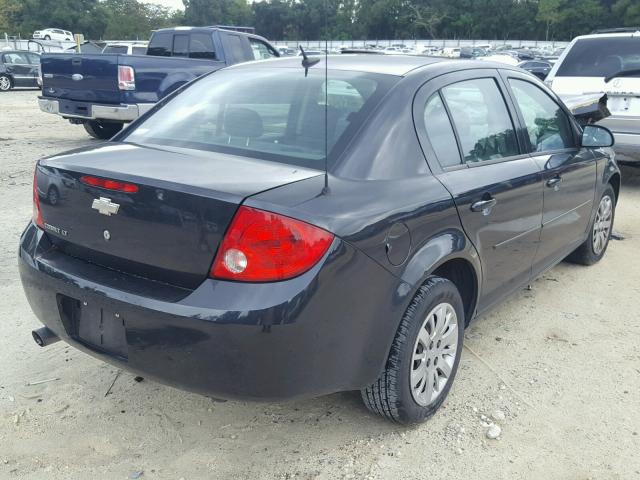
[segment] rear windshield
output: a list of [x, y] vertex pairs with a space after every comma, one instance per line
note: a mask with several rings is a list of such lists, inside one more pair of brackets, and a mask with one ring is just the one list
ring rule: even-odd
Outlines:
[[601, 77], [610, 76], [622, 71], [640, 69], [640, 36], [627, 36], [623, 37], [613, 37], [591, 38], [578, 40], [570, 50], [558, 69], [556, 76]]
[[103, 50], [102, 54], [103, 53], [108, 54], [126, 54], [128, 49], [127, 46], [106, 46]]
[[[311, 70], [306, 78], [304, 68], [250, 69], [233, 69], [219, 71], [196, 82], [170, 101], [126, 136], [125, 141], [139, 144], [173, 146], [241, 155], [320, 169], [324, 168], [325, 150], [329, 152], [329, 163], [333, 162], [373, 108], [396, 80], [396, 77], [356, 72], [330, 72], [326, 80], [323, 70]], [[325, 147], [325, 124], [327, 133]]]

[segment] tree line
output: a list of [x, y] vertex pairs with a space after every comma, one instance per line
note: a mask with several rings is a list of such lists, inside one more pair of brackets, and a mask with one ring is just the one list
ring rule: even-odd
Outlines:
[[254, 25], [258, 33], [272, 40], [427, 39], [471, 39], [502, 40], [517, 39], [540, 40], [567, 40], [600, 28], [640, 26], [640, 0], [263, 0], [250, 2], [246, 0], [183, 0], [184, 10], [174, 10], [152, 3], [143, 3], [137, 0], [0, 0], [0, 31], [29, 37], [34, 30], [50, 27], [64, 28], [92, 39], [147, 39], [153, 29], [179, 25]]

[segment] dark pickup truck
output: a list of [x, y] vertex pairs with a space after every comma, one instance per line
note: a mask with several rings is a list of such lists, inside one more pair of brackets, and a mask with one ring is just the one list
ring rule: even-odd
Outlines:
[[150, 40], [146, 55], [94, 54], [46, 54], [41, 57], [42, 83], [42, 95], [38, 100], [41, 111], [62, 116], [76, 124], [83, 124], [88, 133], [96, 138], [107, 139], [122, 129], [124, 124], [133, 121], [151, 109], [161, 99], [190, 81], [202, 75], [237, 63], [280, 56], [278, 51], [263, 38], [246, 32], [217, 27], [177, 27], [155, 31]]

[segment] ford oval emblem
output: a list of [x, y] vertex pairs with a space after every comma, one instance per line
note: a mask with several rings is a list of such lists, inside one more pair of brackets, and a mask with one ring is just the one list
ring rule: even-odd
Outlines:
[[73, 74], [71, 78], [75, 81], [79, 81], [83, 79], [83, 75], [79, 74]]

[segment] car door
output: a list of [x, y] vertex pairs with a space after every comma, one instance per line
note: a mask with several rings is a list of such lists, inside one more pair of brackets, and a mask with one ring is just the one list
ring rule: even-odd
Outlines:
[[32, 86], [33, 77], [31, 73], [32, 68], [26, 55], [21, 52], [12, 52], [3, 54], [3, 62], [6, 68], [7, 73], [9, 73], [13, 79], [14, 85], [17, 87]]
[[444, 75], [424, 85], [416, 97], [414, 114], [418, 135], [433, 172], [451, 194], [455, 202], [465, 232], [479, 253], [482, 266], [482, 283], [478, 309], [482, 312], [514, 290], [528, 282], [539, 239], [542, 217], [542, 168], [521, 148], [522, 136], [515, 127], [517, 123], [509, 97], [503, 94], [504, 87], [497, 71], [490, 68]]
[[541, 238], [533, 269], [534, 276], [562, 259], [585, 240], [593, 208], [596, 177], [596, 160], [591, 150], [580, 147], [580, 131], [570, 114], [561, 104], [540, 85], [515, 72], [502, 71], [522, 123], [526, 127], [527, 150], [531, 152], [531, 156], [543, 171], [544, 193], [544, 205]]

